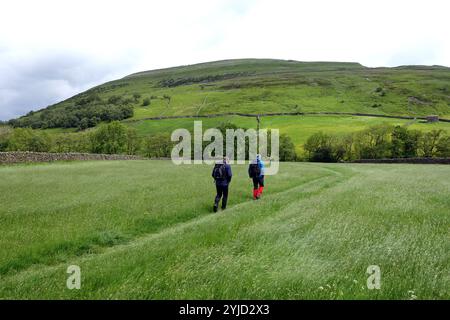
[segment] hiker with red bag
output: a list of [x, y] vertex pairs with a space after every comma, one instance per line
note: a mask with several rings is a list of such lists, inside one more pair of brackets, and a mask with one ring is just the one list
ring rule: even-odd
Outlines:
[[263, 160], [262, 160], [260, 155], [259, 154], [255, 157], [257, 158], [251, 162], [249, 166], [248, 172], [249, 176], [253, 181], [253, 199], [255, 200], [260, 199], [261, 196], [264, 188], [264, 170], [265, 168]]

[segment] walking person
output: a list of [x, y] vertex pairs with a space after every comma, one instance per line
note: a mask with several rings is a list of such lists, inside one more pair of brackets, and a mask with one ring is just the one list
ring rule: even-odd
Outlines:
[[216, 186], [216, 191], [217, 191], [213, 208], [213, 212], [217, 212], [220, 201], [222, 197], [222, 207], [221, 205], [222, 210], [225, 210], [227, 205], [229, 185], [232, 179], [232, 175], [231, 166], [227, 162], [227, 158], [223, 156], [223, 160], [216, 163], [212, 172], [212, 177], [214, 178]]
[[249, 176], [253, 181], [253, 199], [255, 200], [260, 199], [261, 196], [264, 188], [264, 174], [265, 166], [263, 161], [261, 158], [260, 154], [257, 154], [256, 159], [252, 161], [252, 162], [249, 166], [248, 172]]

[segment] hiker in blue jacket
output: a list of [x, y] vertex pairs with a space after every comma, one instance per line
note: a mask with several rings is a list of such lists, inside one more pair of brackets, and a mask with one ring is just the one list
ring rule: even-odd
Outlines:
[[232, 178], [232, 174], [231, 167], [227, 162], [226, 156], [222, 161], [217, 161], [212, 172], [212, 176], [215, 181], [217, 194], [216, 195], [214, 204], [213, 209], [214, 212], [217, 212], [220, 201], [222, 197], [222, 205], [221, 207], [224, 211], [226, 208], [228, 196], [228, 188]]
[[249, 166], [248, 173], [250, 178], [252, 178], [253, 182], [253, 199], [256, 200], [260, 198], [262, 194], [264, 187], [264, 174], [265, 166], [263, 161], [261, 158], [260, 154], [257, 154], [256, 159], [252, 161], [252, 162]]

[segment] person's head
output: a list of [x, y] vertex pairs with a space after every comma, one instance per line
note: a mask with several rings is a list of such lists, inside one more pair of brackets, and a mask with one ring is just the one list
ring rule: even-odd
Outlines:
[[223, 164], [226, 164], [227, 162], [227, 158], [225, 155], [223, 158]]
[[259, 154], [256, 155], [256, 160], [259, 161], [261, 160], [261, 155]]

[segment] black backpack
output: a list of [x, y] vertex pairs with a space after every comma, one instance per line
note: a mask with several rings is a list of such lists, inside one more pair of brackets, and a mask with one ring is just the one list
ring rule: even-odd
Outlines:
[[213, 170], [213, 178], [216, 180], [224, 180], [226, 177], [226, 172], [225, 165], [223, 164], [216, 164]]
[[251, 178], [256, 178], [260, 176], [261, 172], [261, 170], [258, 163], [251, 163], [249, 167], [249, 174]]

